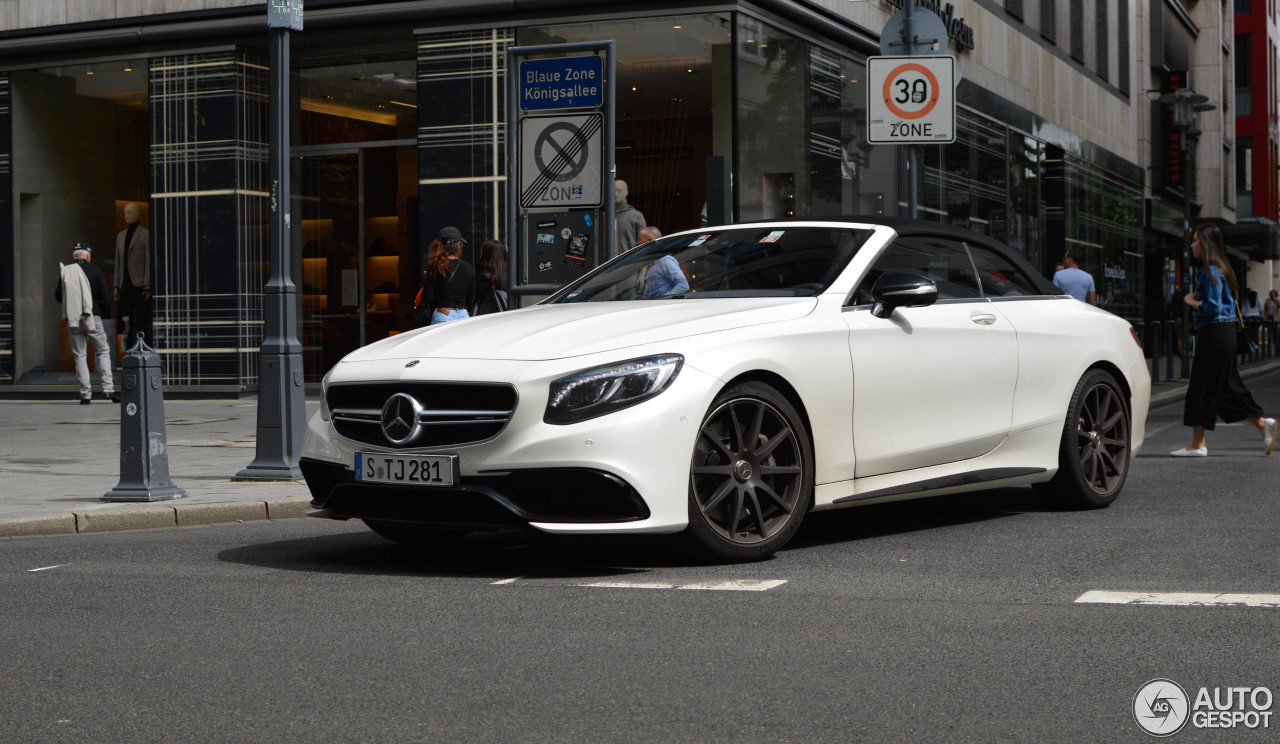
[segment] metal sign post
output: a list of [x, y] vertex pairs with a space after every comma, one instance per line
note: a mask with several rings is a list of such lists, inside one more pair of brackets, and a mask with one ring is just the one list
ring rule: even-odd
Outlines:
[[548, 295], [614, 255], [614, 206], [615, 42], [605, 41], [509, 48], [508, 53], [507, 159], [507, 218], [513, 257], [509, 264], [509, 285], [515, 296]]
[[264, 334], [260, 349], [257, 443], [255, 460], [244, 470], [237, 473], [233, 480], [295, 480], [302, 476], [299, 466], [303, 436], [306, 428], [302, 351], [297, 335], [298, 322], [296, 288], [290, 277], [291, 257], [289, 130], [289, 52], [290, 30], [302, 30], [302, 0], [270, 0], [268, 7], [268, 26], [270, 30], [269, 164], [270, 194], [269, 232], [271, 249], [270, 274], [264, 289]]
[[889, 20], [882, 31], [881, 46], [882, 56], [868, 59], [868, 142], [872, 144], [902, 144], [906, 147], [907, 195], [907, 217], [918, 217], [918, 199], [920, 155], [918, 143], [945, 143], [955, 141], [954, 58], [947, 56], [915, 57], [916, 48], [934, 52], [944, 48], [947, 38], [946, 27], [934, 13], [916, 9], [916, 0], [905, 0], [904, 9]]

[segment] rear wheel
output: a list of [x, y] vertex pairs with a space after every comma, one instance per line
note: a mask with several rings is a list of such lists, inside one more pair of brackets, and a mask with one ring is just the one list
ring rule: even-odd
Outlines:
[[408, 546], [421, 549], [428, 549], [449, 546], [459, 541], [469, 533], [464, 530], [452, 530], [400, 522], [368, 519], [364, 519], [365, 524], [378, 535], [392, 541]]
[[1037, 491], [1055, 503], [1074, 508], [1095, 508], [1108, 506], [1118, 496], [1126, 479], [1130, 461], [1130, 413], [1121, 389], [1112, 376], [1103, 370], [1092, 370], [1079, 381], [1072, 397], [1067, 415], [1060, 447], [1059, 469], [1053, 480], [1037, 487]]
[[687, 532], [699, 548], [721, 560], [746, 561], [766, 558], [787, 543], [798, 529], [811, 503], [814, 475], [810, 438], [798, 413], [785, 397], [763, 383], [749, 382], [725, 390], [714, 401], [699, 430], [691, 462], [689, 496], [690, 523]]

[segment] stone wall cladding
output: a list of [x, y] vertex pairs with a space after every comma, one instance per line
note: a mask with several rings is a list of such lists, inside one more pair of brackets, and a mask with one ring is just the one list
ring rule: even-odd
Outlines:
[[265, 6], [265, 0], [0, 0], [0, 31], [53, 27], [63, 25], [114, 20], [174, 13], [252, 6]]

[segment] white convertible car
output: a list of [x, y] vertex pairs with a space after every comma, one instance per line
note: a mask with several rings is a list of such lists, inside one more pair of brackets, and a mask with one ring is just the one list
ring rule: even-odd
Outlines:
[[393, 541], [438, 543], [478, 530], [520, 527], [551, 533], [685, 533], [717, 560], [753, 560], [773, 554], [796, 533], [807, 511], [1027, 484], [1070, 506], [1105, 507], [1118, 496], [1143, 437], [1151, 387], [1140, 344], [1127, 321], [1062, 294], [1016, 254], [982, 236], [927, 221], [848, 219], [791, 221], [727, 226], [673, 234], [612, 260], [535, 306], [430, 327], [388, 338], [351, 353], [326, 374], [321, 411], [309, 421], [301, 462], [317, 517], [361, 520]]

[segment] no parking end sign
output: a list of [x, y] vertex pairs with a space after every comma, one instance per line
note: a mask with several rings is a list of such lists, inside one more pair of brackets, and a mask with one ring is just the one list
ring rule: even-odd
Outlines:
[[577, 208], [598, 207], [604, 203], [602, 156], [603, 115], [599, 113], [579, 115], [529, 116], [521, 121], [520, 152], [519, 203], [522, 208], [571, 207]]
[[883, 56], [868, 58], [868, 142], [875, 144], [894, 144], [949, 143], [955, 140], [954, 58], [950, 56]]

